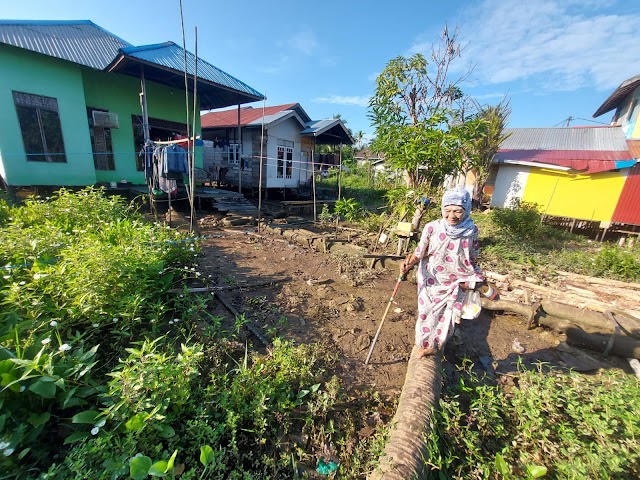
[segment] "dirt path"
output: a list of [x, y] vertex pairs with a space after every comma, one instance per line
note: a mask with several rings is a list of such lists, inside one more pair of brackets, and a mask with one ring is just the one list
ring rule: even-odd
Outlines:
[[[205, 228], [200, 234], [210, 237], [203, 241], [203, 254], [200, 260], [201, 277], [211, 284], [235, 286], [291, 277], [288, 281], [261, 287], [228, 290], [223, 294], [239, 312], [244, 312], [258, 330], [268, 337], [274, 334], [300, 342], [320, 342], [339, 356], [337, 372], [347, 390], [374, 389], [389, 401], [397, 398], [404, 382], [407, 364], [411, 352], [416, 311], [416, 285], [410, 282], [402, 283], [387, 317], [369, 365], [363, 365], [397, 278], [395, 270], [371, 270], [361, 265], [352, 268], [337, 256], [318, 252], [289, 242], [281, 236], [265, 233], [261, 237], [243, 232], [255, 232], [255, 228], [240, 227], [236, 229]], [[555, 348], [564, 340], [561, 336], [539, 329], [528, 331], [522, 318], [483, 313], [476, 321], [464, 321], [447, 346], [443, 365], [448, 376], [455, 377], [457, 367], [465, 357], [470, 359], [480, 373], [485, 372], [494, 378], [508, 378], [508, 373], [514, 371], [519, 355], [525, 365], [540, 361], [562, 367], [578, 365], [570, 354]], [[618, 359], [599, 359], [605, 367], [620, 368]], [[520, 355], [514, 350], [515, 339], [525, 350]], [[216, 303], [217, 313], [229, 315], [228, 311]], [[249, 335], [257, 347], [257, 340]]]

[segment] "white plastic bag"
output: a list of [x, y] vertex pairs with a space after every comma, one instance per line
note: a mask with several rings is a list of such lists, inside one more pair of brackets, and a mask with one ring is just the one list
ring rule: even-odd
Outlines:
[[479, 291], [469, 289], [465, 291], [462, 304], [462, 312], [461, 316], [463, 319], [470, 320], [476, 319], [480, 315], [481, 309]]

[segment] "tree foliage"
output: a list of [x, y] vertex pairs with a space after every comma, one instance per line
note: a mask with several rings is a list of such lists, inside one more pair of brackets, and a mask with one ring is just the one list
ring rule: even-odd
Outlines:
[[501, 144], [510, 135], [504, 133], [504, 129], [507, 123], [511, 113], [511, 108], [509, 100], [505, 97], [495, 106], [488, 105], [484, 106], [478, 106], [478, 112], [476, 116], [484, 121], [484, 134], [473, 138], [466, 148], [465, 154], [469, 160], [469, 166], [478, 170], [478, 183], [481, 188], [486, 181], [491, 163]]
[[[387, 163], [393, 167], [404, 171], [407, 185], [414, 186], [419, 178], [424, 176], [429, 183], [438, 183], [447, 175], [464, 171], [466, 145], [474, 138], [484, 135], [485, 121], [476, 115], [464, 122], [460, 113], [454, 107], [464, 96], [458, 85], [468, 74], [452, 82], [448, 75], [449, 67], [454, 60], [460, 57], [462, 49], [457, 39], [459, 30], [452, 33], [445, 27], [439, 45], [431, 47], [430, 63], [423, 55], [418, 53], [409, 58], [400, 56], [391, 60], [376, 80], [376, 91], [370, 102], [370, 116], [376, 129], [373, 149], [383, 154]], [[426, 167], [421, 174], [420, 167]]]

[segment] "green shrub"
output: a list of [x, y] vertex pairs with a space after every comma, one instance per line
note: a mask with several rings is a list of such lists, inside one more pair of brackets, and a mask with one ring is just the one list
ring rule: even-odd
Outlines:
[[484, 384], [471, 373], [470, 363], [459, 381], [444, 392], [437, 415], [436, 433], [430, 440], [430, 460], [434, 468], [429, 477], [458, 479], [475, 478], [498, 479], [535, 478], [539, 477], [563, 479], [612, 478], [637, 478], [640, 473], [640, 425], [636, 419], [640, 404], [637, 378], [622, 373], [610, 372], [590, 377], [540, 367], [534, 370], [519, 369], [515, 386], [505, 389]]
[[362, 211], [362, 207], [355, 199], [351, 198], [342, 198], [344, 199], [337, 200], [335, 204], [334, 211], [335, 215], [343, 216], [347, 221], [352, 222], [358, 218]]
[[491, 211], [491, 218], [494, 223], [508, 234], [521, 239], [534, 239], [539, 238], [542, 224], [541, 219], [541, 215], [538, 204], [519, 200], [519, 199], [513, 202], [511, 208], [496, 208]]

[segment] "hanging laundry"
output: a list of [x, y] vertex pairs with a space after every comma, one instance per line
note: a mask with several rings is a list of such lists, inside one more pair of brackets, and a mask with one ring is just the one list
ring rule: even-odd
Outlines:
[[160, 190], [168, 194], [175, 195], [178, 191], [177, 182], [176, 180], [168, 179], [164, 177], [160, 177], [158, 181], [158, 185]]
[[171, 173], [179, 173], [188, 174], [188, 163], [187, 150], [176, 144], [164, 147], [164, 150], [162, 158], [162, 167], [161, 171], [166, 174]]

